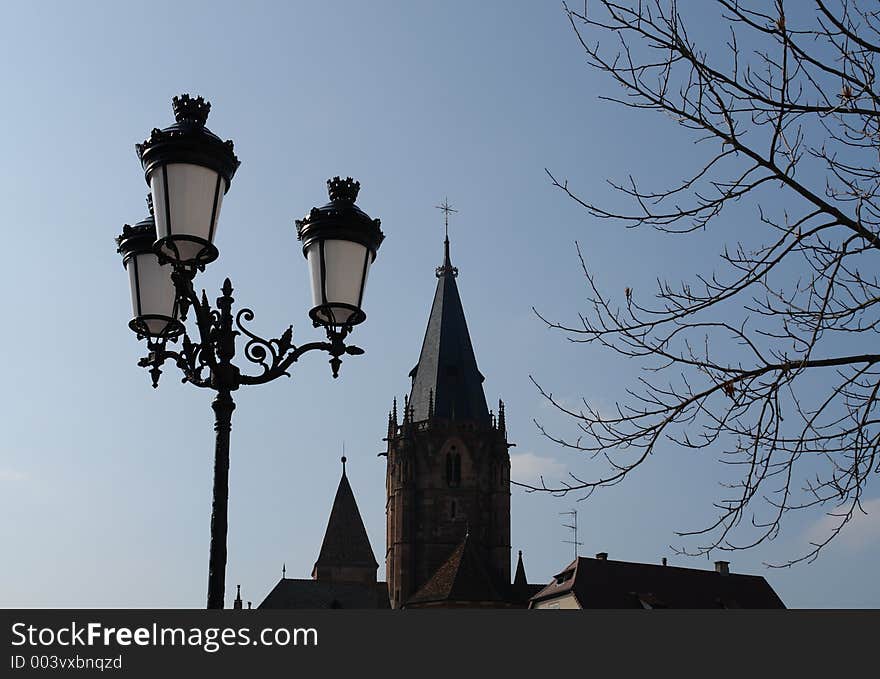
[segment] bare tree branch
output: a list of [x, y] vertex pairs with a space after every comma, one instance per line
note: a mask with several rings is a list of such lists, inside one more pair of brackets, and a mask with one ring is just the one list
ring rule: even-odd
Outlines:
[[812, 12], [799, 5], [793, 16], [786, 14], [784, 1], [744, 3], [738, 0], [716, 0], [719, 16], [730, 27], [728, 44], [706, 50], [692, 38], [675, 2], [598, 0], [582, 11], [564, 9], [588, 62], [622, 88], [623, 95], [604, 98], [631, 108], [660, 111], [694, 134], [696, 143], [714, 143], [714, 154], [679, 183], [655, 189], [643, 188], [634, 177], [609, 184], [633, 205], [624, 213], [582, 197], [548, 170], [551, 182], [595, 218], [683, 237], [701, 229], [726, 228], [720, 214], [748, 198], [756, 208], [755, 227], [730, 238], [719, 256], [720, 270], [677, 285], [661, 280], [651, 301], [627, 287], [619, 304], [602, 290], [577, 246], [588, 295], [587, 308], [573, 324], [555, 321], [536, 310], [538, 318], [576, 343], [596, 343], [622, 355], [644, 361], [644, 374], [610, 414], [582, 400], [582, 408], [565, 405], [533, 378], [540, 395], [575, 424], [575, 436], [555, 434], [536, 420], [542, 434], [558, 445], [584, 452], [604, 470], [551, 483], [524, 485], [529, 491], [588, 494], [621, 482], [664, 444], [716, 452], [725, 466], [742, 472], [715, 506], [717, 515], [702, 528], [679, 533], [705, 542], [683, 552], [695, 554], [750, 548], [777, 536], [791, 511], [822, 507], [838, 521], [828, 535], [780, 566], [815, 559], [860, 508], [869, 476], [879, 473], [880, 418], [876, 411], [880, 380], [880, 354], [874, 353], [880, 331], [880, 281], [875, 274], [880, 258], [880, 100], [874, 69], [880, 46], [880, 11], [849, 0], [816, 0]]

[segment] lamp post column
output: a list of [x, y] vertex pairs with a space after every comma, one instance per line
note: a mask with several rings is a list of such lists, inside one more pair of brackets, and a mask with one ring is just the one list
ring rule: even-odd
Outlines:
[[224, 608], [227, 549], [228, 503], [229, 487], [228, 483], [230, 458], [229, 451], [232, 413], [236, 407], [228, 388], [219, 391], [211, 406], [215, 413], [215, 423], [214, 428], [216, 433], [213, 490], [207, 605], [207, 609], [220, 609]]
[[231, 391], [238, 388], [239, 371], [231, 362], [235, 354], [235, 339], [238, 334], [233, 328], [232, 305], [234, 301], [232, 294], [233, 290], [230, 280], [226, 278], [221, 289], [222, 294], [217, 300], [219, 315], [215, 338], [217, 364], [212, 369], [211, 383], [218, 393], [211, 405], [215, 413], [215, 454], [208, 593], [207, 609], [223, 609], [225, 604], [225, 577], [227, 558], [227, 547], [230, 446], [231, 418], [236, 405], [231, 396]]

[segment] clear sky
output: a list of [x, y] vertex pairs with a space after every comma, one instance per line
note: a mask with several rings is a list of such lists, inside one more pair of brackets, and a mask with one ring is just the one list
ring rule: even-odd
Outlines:
[[[326, 200], [325, 179], [338, 174], [361, 180], [359, 206], [381, 220], [387, 237], [371, 272], [365, 307], [369, 319], [352, 338], [367, 354], [346, 360], [335, 382], [322, 355], [307, 355], [289, 380], [238, 391], [233, 423], [227, 592], [230, 603], [236, 582], [256, 606], [277, 582], [284, 562], [290, 577], [308, 577], [318, 552], [338, 479], [343, 440], [353, 487], [379, 563], [384, 556], [384, 448], [387, 412], [395, 395], [402, 398], [420, 347], [442, 252], [442, 214], [434, 208], [445, 196], [459, 211], [451, 221], [452, 255], [488, 402], [506, 401], [515, 478], [527, 481], [583, 470], [584, 461], [541, 438], [532, 418], [556, 422], [529, 380], [530, 373], [564, 399], [612, 403], [639, 368], [595, 348], [574, 346], [544, 328], [530, 307], [560, 318], [574, 318], [585, 296], [573, 242], [578, 239], [604, 287], [649, 287], [657, 275], [686, 278], [710, 266], [724, 234], [712, 233], [687, 243], [597, 223], [548, 183], [545, 166], [598, 200], [611, 197], [604, 179], [634, 173], [648, 182], [687, 172], [693, 140], [663, 116], [622, 110], [597, 98], [614, 87], [587, 66], [558, 2], [488, 2], [7, 2], [0, 28], [0, 82], [3, 96], [0, 213], [6, 256], [0, 275], [5, 310], [0, 369], [5, 383], [0, 395], [0, 605], [7, 607], [202, 607], [205, 599], [213, 453], [211, 393], [182, 384], [169, 368], [155, 392], [136, 361], [146, 351], [128, 329], [128, 282], [112, 239], [124, 225], [144, 218], [146, 186], [133, 144], [172, 122], [171, 96], [184, 92], [204, 95], [214, 105], [207, 125], [222, 138], [232, 138], [242, 164], [225, 199], [217, 239], [221, 257], [196, 281], [214, 298], [225, 275], [232, 277], [237, 303], [255, 309], [254, 330], [273, 337], [293, 322], [298, 343], [321, 337], [309, 326], [307, 273], [292, 221]], [[618, 559], [711, 568], [711, 562], [674, 556], [668, 545], [689, 546], [674, 534], [708, 522], [720, 490], [714, 456], [664, 448], [625, 483], [582, 502], [512, 491], [512, 552], [522, 548], [530, 582], [546, 581], [572, 558], [560, 512], [577, 508], [583, 556], [605, 550]], [[789, 607], [879, 607], [880, 498], [869, 488], [871, 515], [855, 523], [815, 564], [768, 571], [761, 563], [800, 554], [823, 514], [793, 519], [775, 543], [728, 556], [733, 571], [764, 574]]]

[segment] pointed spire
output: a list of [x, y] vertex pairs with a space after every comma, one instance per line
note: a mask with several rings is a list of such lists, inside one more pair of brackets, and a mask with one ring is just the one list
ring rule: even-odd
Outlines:
[[[412, 412], [407, 414], [415, 421], [427, 420], [431, 410], [433, 418], [471, 420], [485, 426], [489, 421], [489, 414], [482, 385], [484, 378], [478, 369], [456, 281], [457, 269], [451, 265], [448, 234], [444, 241], [444, 264], [437, 269], [438, 280], [418, 363], [410, 373], [412, 384], [409, 402]], [[438, 208], [452, 211], [447, 202]]]
[[347, 581], [353, 577], [359, 581], [375, 581], [376, 571], [378, 566], [345, 470], [346, 457], [342, 456], [343, 468], [319, 555], [312, 572], [312, 577], [317, 580], [328, 581]]
[[522, 550], [518, 550], [518, 560], [515, 572], [515, 577], [513, 583], [514, 587], [520, 587], [528, 585], [522, 557]]
[[[342, 475], [345, 476], [346, 474], [346, 467], [347, 457], [343, 454], [341, 458], [342, 468]], [[344, 451], [344, 446], [343, 449]]]
[[404, 398], [404, 415], [403, 424], [405, 425], [410, 422], [410, 412], [411, 412], [409, 404], [409, 397], [405, 395]]
[[286, 563], [283, 563], [282, 570], [282, 578], [283, 580], [286, 576]]
[[233, 606], [235, 610], [242, 610], [242, 601], [240, 593], [240, 584], [236, 585], [237, 589], [237, 593], [234, 602], [234, 606]]
[[512, 587], [513, 594], [522, 601], [525, 602], [529, 597], [529, 588], [525, 570], [522, 557], [522, 550], [519, 550], [518, 555], [518, 560], [515, 572], [515, 575]]
[[396, 428], [398, 424], [397, 401], [395, 396], [393, 400], [392, 416], [392, 420], [395, 427]]

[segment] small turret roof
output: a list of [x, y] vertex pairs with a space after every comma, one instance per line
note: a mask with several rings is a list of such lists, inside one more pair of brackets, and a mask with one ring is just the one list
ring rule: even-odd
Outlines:
[[374, 569], [378, 567], [370, 542], [345, 470], [345, 458], [343, 458], [343, 469], [328, 522], [320, 552], [314, 568], [336, 567], [355, 566], [367, 566]]

